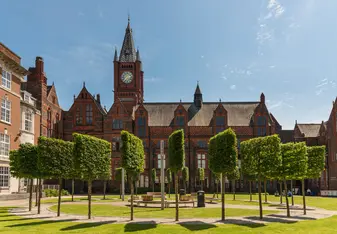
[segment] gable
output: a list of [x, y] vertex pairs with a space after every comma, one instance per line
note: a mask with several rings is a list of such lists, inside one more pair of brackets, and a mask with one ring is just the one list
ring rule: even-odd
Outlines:
[[47, 100], [51, 103], [57, 106], [59, 106], [58, 98], [57, 95], [55, 86], [54, 84], [50, 86], [47, 86]]

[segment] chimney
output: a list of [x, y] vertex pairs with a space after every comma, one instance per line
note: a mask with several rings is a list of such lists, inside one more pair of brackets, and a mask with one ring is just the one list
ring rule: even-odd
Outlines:
[[37, 73], [42, 74], [44, 73], [44, 65], [43, 58], [38, 56], [37, 55], [35, 63], [36, 71]]
[[100, 94], [97, 94], [96, 97], [96, 101], [100, 104], [101, 103], [100, 98]]

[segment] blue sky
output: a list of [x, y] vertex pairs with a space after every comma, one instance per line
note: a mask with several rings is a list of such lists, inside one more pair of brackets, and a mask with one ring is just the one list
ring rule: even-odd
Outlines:
[[20, 1], [5, 0], [1, 2], [0, 27], [2, 28], [1, 41], [21, 56], [23, 65], [27, 68], [34, 65], [35, 56], [42, 56], [45, 61], [45, 68], [49, 83], [55, 82], [60, 103], [66, 111], [72, 103], [74, 95], [81, 91], [83, 80], [91, 93], [95, 94], [100, 93], [103, 104], [110, 108], [113, 101], [112, 89], [113, 75], [113, 51], [115, 46], [121, 47], [129, 11], [136, 45], [140, 49], [145, 77], [145, 101], [191, 101], [198, 79], [205, 101], [249, 101], [259, 100], [260, 92], [265, 92], [268, 107], [285, 129], [293, 128], [296, 119], [300, 122], [320, 122], [327, 119], [332, 107], [332, 102], [337, 95], [336, 89], [337, 69], [337, 1], [294, 0], [238, 0], [234, 1], [214, 0], [210, 1], [194, 0], [180, 0], [160, 1], [156, 0], [112, 1], [67, 0], [49, 1], [42, 0]]

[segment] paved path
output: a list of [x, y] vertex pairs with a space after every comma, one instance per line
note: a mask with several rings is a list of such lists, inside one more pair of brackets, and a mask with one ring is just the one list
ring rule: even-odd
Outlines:
[[[284, 208], [279, 214], [280, 208], [278, 207], [263, 207], [264, 210], [272, 210], [279, 211], [272, 214], [264, 216], [263, 220], [259, 220], [259, 217], [252, 216], [248, 217], [226, 217], [226, 221], [223, 222], [215, 218], [181, 218], [179, 223], [174, 221], [174, 217], [170, 218], [136, 218], [131, 222], [129, 218], [115, 217], [102, 217], [96, 216], [89, 220], [88, 221], [87, 216], [79, 215], [64, 214], [62, 213], [60, 217], [57, 217], [55, 212], [51, 211], [49, 208], [56, 204], [41, 204], [41, 214], [37, 214], [37, 209], [35, 206], [30, 213], [26, 207], [15, 208], [9, 211], [13, 214], [27, 218], [41, 219], [46, 220], [65, 220], [75, 222], [89, 222], [112, 223], [136, 223], [169, 224], [212, 224], [231, 223], [244, 225], [251, 224], [262, 225], [273, 222], [284, 223], [290, 223], [307, 220], [313, 220], [330, 217], [337, 214], [337, 211], [332, 211], [316, 208], [312, 208], [307, 213], [307, 215], [303, 215], [303, 211], [296, 208], [291, 211], [291, 217], [287, 218]], [[257, 209], [257, 206], [237, 205], [227, 204], [227, 208], [253, 209]], [[96, 202], [92, 204], [100, 204], [116, 206], [122, 206], [127, 204], [127, 202], [122, 202], [100, 203]], [[19, 204], [28, 204], [27, 201], [13, 201], [13, 206], [17, 206]], [[207, 204], [206, 207], [220, 207], [220, 204]], [[87, 204], [87, 202], [77, 202], [72, 204]], [[10, 206], [8, 202], [6, 206]]]

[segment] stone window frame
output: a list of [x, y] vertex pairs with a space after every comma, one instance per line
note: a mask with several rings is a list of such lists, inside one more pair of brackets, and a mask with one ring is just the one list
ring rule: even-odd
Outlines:
[[5, 159], [9, 159], [10, 145], [10, 136], [8, 134], [0, 133], [0, 158]]
[[25, 131], [32, 132], [33, 132], [33, 115], [32, 111], [28, 110], [26, 110], [24, 114], [25, 127], [24, 125], [24, 127]]
[[4, 123], [9, 123], [10, 125], [11, 121], [11, 102], [5, 94], [5, 97], [2, 99], [1, 104], [1, 121], [6, 122]]
[[2, 69], [2, 73], [1, 86], [9, 90], [11, 90], [11, 86], [12, 76], [11, 72], [10, 72], [7, 70], [3, 68]]
[[10, 171], [9, 167], [4, 166], [0, 166], [0, 188], [8, 188], [10, 185]]

